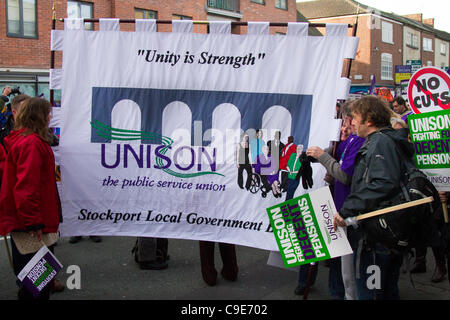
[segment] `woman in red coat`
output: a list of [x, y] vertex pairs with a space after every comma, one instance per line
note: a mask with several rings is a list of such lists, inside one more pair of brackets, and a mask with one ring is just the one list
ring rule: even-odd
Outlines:
[[[51, 115], [51, 105], [47, 100], [39, 98], [30, 98], [22, 104], [15, 119], [15, 129], [5, 139], [6, 158], [3, 168], [3, 174], [0, 193], [0, 235], [5, 235], [11, 232], [26, 233], [31, 238], [41, 241], [43, 234], [57, 233], [60, 219], [60, 206], [55, 177], [55, 162], [53, 153], [49, 144], [52, 138], [48, 128]], [[11, 240], [14, 269], [16, 276], [35, 253], [21, 254], [13, 240], [14, 235]], [[20, 288], [19, 293], [19, 299], [28, 299], [33, 297], [25, 288]], [[40, 295], [40, 299], [48, 299], [48, 290], [44, 290]]]

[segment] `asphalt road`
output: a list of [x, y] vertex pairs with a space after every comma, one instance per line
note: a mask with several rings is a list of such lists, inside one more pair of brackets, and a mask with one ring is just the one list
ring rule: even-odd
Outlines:
[[[64, 267], [57, 277], [65, 283], [71, 274], [66, 273], [70, 264], [79, 266], [81, 273], [81, 289], [67, 289], [60, 293], [52, 294], [51, 299], [56, 300], [227, 300], [302, 300], [303, 296], [295, 296], [294, 291], [297, 281], [297, 272], [266, 265], [269, 252], [249, 247], [237, 246], [237, 254], [239, 269], [239, 276], [237, 282], [230, 282], [220, 277], [221, 261], [217, 244], [216, 247], [216, 268], [219, 273], [217, 285], [212, 288], [202, 281], [200, 269], [198, 241], [169, 239], [169, 268], [165, 270], [140, 270], [130, 253], [136, 238], [126, 237], [103, 237], [102, 243], [94, 243], [87, 237], [77, 244], [70, 244], [67, 237], [60, 239], [54, 253]], [[448, 280], [437, 284], [430, 283], [430, 279], [434, 270], [434, 260], [429, 249], [427, 273], [413, 275], [414, 288], [407, 274], [402, 274], [399, 284], [401, 298], [405, 300], [450, 300], [450, 286]], [[6, 254], [4, 241], [0, 239], [0, 300], [16, 300], [17, 289], [12, 271]], [[309, 300], [330, 300], [328, 290], [328, 268], [321, 262], [317, 280], [309, 295]]]

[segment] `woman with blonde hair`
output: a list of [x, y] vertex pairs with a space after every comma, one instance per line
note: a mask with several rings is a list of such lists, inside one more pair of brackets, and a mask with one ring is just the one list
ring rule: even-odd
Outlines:
[[390, 122], [392, 127], [396, 130], [404, 128], [408, 128], [407, 127], [406, 121], [402, 120], [401, 116], [396, 113], [390, 108], [389, 107], [389, 111], [391, 115]]
[[397, 129], [407, 128], [407, 124], [400, 118], [395, 117], [391, 117], [391, 124], [394, 129], [399, 130]]
[[[39, 249], [30, 249], [29, 243], [36, 242], [38, 247], [43, 241], [52, 251], [61, 218], [60, 203], [56, 185], [54, 156], [50, 145], [52, 138], [49, 128], [52, 106], [47, 100], [40, 98], [30, 98], [23, 103], [16, 116], [14, 129], [4, 140], [7, 153], [1, 185], [0, 196], [0, 235], [5, 235], [11, 233], [11, 240], [14, 271], [17, 276]], [[27, 300], [34, 298], [25, 287], [21, 286], [18, 295], [19, 300]], [[49, 299], [49, 287], [47, 286], [37, 298], [42, 299]]]

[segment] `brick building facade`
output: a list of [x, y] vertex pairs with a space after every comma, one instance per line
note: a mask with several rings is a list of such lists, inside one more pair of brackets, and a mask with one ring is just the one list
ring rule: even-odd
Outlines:
[[[351, 75], [352, 85], [351, 92], [365, 91], [369, 88], [373, 75], [376, 79], [376, 86], [385, 86], [400, 89], [400, 82], [395, 79], [395, 67], [405, 65], [411, 60], [420, 60], [423, 66], [431, 65], [444, 68], [450, 66], [448, 49], [450, 41], [450, 33], [434, 29], [434, 19], [423, 19], [422, 14], [400, 16], [393, 13], [387, 13], [364, 5], [356, 1], [350, 0], [314, 0], [314, 1], [297, 2], [297, 10], [302, 13], [304, 17], [313, 23], [355, 23], [356, 19], [358, 23], [357, 32], [360, 41], [356, 57], [352, 64]], [[436, 50], [439, 50], [439, 59], [436, 59]]]
[[[7, 85], [20, 86], [22, 92], [32, 95], [38, 95], [44, 93], [48, 99], [48, 77], [50, 65], [50, 33], [52, 25], [53, 5], [55, 6], [56, 18], [64, 18], [68, 16], [68, 11], [77, 14], [81, 17], [134, 19], [135, 17], [154, 18], [162, 20], [185, 19], [202, 20], [261, 21], [286, 22], [295, 22], [297, 18], [296, 0], [167, 0], [163, 1], [155, 0], [86, 0], [80, 1], [56, 0], [24, 1], [0, 0], [0, 61], [0, 89]], [[195, 24], [193, 32], [207, 33], [207, 26]], [[134, 31], [134, 24], [121, 24], [121, 31]], [[171, 32], [171, 25], [158, 25], [158, 31], [165, 32]], [[247, 33], [247, 27], [233, 27], [232, 33]], [[287, 28], [271, 28], [271, 34], [278, 32], [285, 33]], [[61, 52], [56, 52], [56, 67], [61, 65]], [[64, 23], [57, 21], [55, 29], [62, 29]], [[93, 24], [93, 29], [98, 30], [98, 24]], [[15, 7], [15, 3], [19, 3], [19, 7]]]

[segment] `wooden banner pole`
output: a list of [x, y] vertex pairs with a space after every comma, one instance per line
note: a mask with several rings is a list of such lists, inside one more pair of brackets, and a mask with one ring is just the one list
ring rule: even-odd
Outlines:
[[430, 197], [425, 198], [393, 206], [381, 209], [364, 214], [355, 217], [356, 222], [357, 221], [372, 217], [391, 212], [408, 208], [415, 206], [416, 206], [434, 201], [434, 199], [431, 195]]
[[[288, 27], [288, 22], [269, 22], [269, 27]], [[326, 23], [309, 23], [308, 28], [326, 28]], [[230, 26], [248, 26], [248, 21], [232, 21]], [[100, 19], [98, 18], [84, 18], [83, 21], [85, 23], [98, 23]], [[119, 19], [119, 23], [135, 23], [137, 19]], [[197, 20], [192, 20], [192, 24], [209, 24], [211, 21]], [[154, 20], [158, 24], [172, 24], [172, 20]], [[58, 21], [60, 22], [64, 22], [66, 18], [59, 18]], [[355, 27], [351, 24], [347, 24], [348, 28]]]
[[444, 217], [444, 222], [447, 223], [449, 222], [448, 215], [447, 202], [442, 202], [442, 205]]
[[11, 268], [14, 270], [14, 268], [11, 255], [8, 243], [7, 237], [5, 236], [4, 235], [5, 246], [7, 253]]
[[[56, 28], [56, 7], [55, 2], [53, 2], [52, 11], [53, 9], [52, 18], [52, 26], [51, 30], [55, 30]], [[51, 50], [50, 55], [50, 69], [54, 69], [55, 65], [55, 51]], [[54, 90], [52, 89], [50, 89], [50, 102], [52, 105], [53, 107], [54, 101]]]

